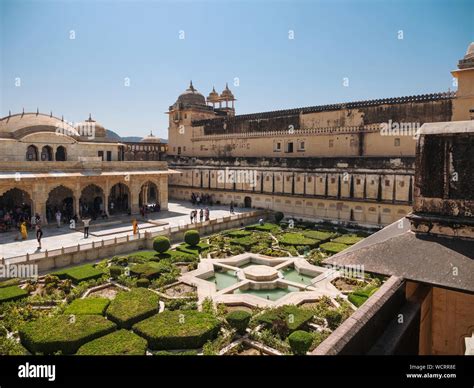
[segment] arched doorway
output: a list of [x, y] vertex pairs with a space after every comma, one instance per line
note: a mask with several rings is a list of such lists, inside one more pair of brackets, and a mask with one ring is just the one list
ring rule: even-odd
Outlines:
[[145, 206], [153, 208], [159, 207], [159, 200], [158, 189], [156, 184], [150, 181], [148, 181], [142, 185], [140, 192], [139, 199], [139, 207]]
[[94, 219], [101, 215], [104, 210], [104, 193], [102, 189], [98, 186], [94, 184], [90, 184], [82, 190], [80, 200], [80, 214], [81, 218], [90, 216]]
[[60, 185], [50, 191], [46, 205], [46, 215], [48, 222], [55, 222], [55, 215], [58, 210], [61, 212], [63, 220], [67, 222], [74, 216], [74, 199], [72, 190], [62, 185]]
[[44, 161], [52, 161], [53, 159], [53, 151], [52, 147], [48, 146], [44, 146], [42, 149], [41, 154], [41, 160]]
[[[12, 188], [0, 196], [0, 217], [1, 229], [9, 229], [16, 226], [17, 223], [25, 220], [29, 222], [31, 220], [32, 210], [32, 203], [30, 195], [26, 191], [16, 188]], [[8, 215], [5, 221], [5, 216], [8, 212]]]
[[27, 161], [37, 161], [38, 159], [38, 150], [36, 146], [32, 145], [31, 145], [27, 147], [26, 158]]
[[66, 151], [65, 147], [61, 146], [60, 146], [56, 148], [55, 160], [58, 161], [66, 161], [67, 157], [66, 155]]
[[252, 201], [251, 197], [247, 196], [244, 199], [244, 204], [245, 208], [251, 208], [252, 206]]
[[118, 183], [113, 186], [110, 190], [108, 201], [109, 209], [110, 214], [129, 213], [130, 207], [130, 191], [127, 185], [122, 183]]

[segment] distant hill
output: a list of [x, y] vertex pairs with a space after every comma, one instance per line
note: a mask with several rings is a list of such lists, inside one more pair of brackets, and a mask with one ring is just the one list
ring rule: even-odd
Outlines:
[[[142, 137], [136, 136], [130, 136], [122, 137], [115, 132], [107, 129], [106, 134], [107, 138], [119, 141], [128, 142], [138, 142], [142, 140]], [[161, 142], [166, 144], [167, 143], [168, 143], [167, 139], [162, 139], [161, 137]]]

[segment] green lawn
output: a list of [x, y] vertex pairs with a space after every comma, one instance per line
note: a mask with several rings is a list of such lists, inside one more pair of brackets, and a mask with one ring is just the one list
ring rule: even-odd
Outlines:
[[76, 299], [68, 306], [64, 312], [64, 314], [83, 315], [104, 315], [105, 311], [110, 303], [110, 299], [95, 297], [89, 297], [91, 298], [80, 299]]
[[9, 286], [0, 288], [0, 303], [17, 300], [18, 299], [28, 296], [28, 292], [15, 285], [13, 286]]

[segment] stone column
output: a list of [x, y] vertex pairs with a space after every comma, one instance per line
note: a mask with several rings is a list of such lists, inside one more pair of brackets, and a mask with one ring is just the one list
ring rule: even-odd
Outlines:
[[159, 184], [160, 183], [158, 188], [159, 190], [159, 201], [161, 209], [162, 210], [168, 210], [168, 175], [165, 175], [160, 178]]
[[110, 186], [109, 181], [106, 177], [104, 197], [104, 210], [107, 215], [108, 217], [109, 215], [109, 202]]
[[48, 198], [48, 194], [46, 191], [46, 186], [43, 184], [35, 184], [32, 189], [32, 193], [29, 193], [31, 197], [32, 203], [32, 213], [34, 214], [38, 213], [40, 215], [43, 225], [47, 225], [48, 221], [46, 215], [46, 203]]
[[136, 182], [132, 177], [130, 180], [130, 200], [131, 206], [130, 211], [131, 209], [131, 214], [135, 214], [139, 213], [139, 197], [141, 186], [139, 182]]

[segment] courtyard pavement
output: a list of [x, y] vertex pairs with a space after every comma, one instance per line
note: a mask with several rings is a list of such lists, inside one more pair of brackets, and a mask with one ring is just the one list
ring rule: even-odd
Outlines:
[[[37, 250], [37, 243], [34, 230], [29, 231], [27, 240], [23, 241], [15, 241], [16, 232], [12, 232], [0, 233], [0, 259], [3, 257], [7, 259], [13, 257], [41, 252], [47, 250], [57, 249], [80, 245], [115, 237], [123, 237], [127, 235], [133, 235], [131, 222], [135, 216], [120, 217], [120, 223], [112, 224], [113, 218], [104, 221], [100, 228], [101, 220], [91, 222], [90, 227], [89, 238], [85, 239], [82, 230], [83, 222], [78, 222], [78, 230], [72, 230], [66, 225], [58, 228], [54, 225], [43, 227], [42, 247], [41, 251]], [[163, 211], [156, 213], [149, 213], [146, 220], [142, 220], [140, 215], [136, 216], [139, 226], [141, 232], [146, 231], [144, 230], [153, 232], [162, 230], [169, 227], [181, 226], [186, 224], [190, 224], [190, 213], [193, 208], [199, 211], [199, 207], [193, 205], [189, 202], [174, 201], [169, 203], [167, 211]], [[210, 208], [210, 220], [230, 216], [229, 207], [224, 205], [220, 206], [215, 205]], [[251, 211], [251, 209], [235, 208], [235, 214], [245, 213]], [[157, 225], [147, 222], [147, 220], [160, 223]]]

